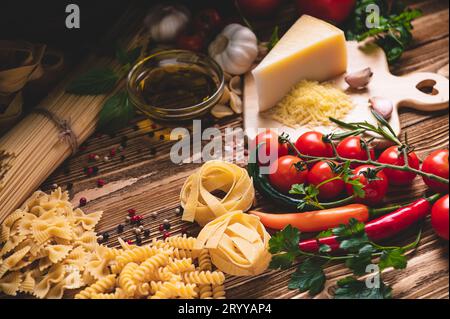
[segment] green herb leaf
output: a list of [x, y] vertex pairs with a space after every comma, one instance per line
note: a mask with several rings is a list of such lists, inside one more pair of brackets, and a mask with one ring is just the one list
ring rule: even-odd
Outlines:
[[325, 244], [321, 244], [323, 245], [320, 245], [319, 250], [319, 252], [323, 254], [324, 253], [330, 253], [332, 250], [330, 246]]
[[119, 62], [120, 63], [125, 66], [126, 65], [130, 65], [134, 64], [139, 57], [141, 53], [142, 49], [143, 48], [139, 46], [128, 51], [124, 50], [122, 47], [118, 47], [116, 53], [116, 57]]
[[274, 48], [279, 41], [280, 40], [279, 33], [279, 26], [275, 26], [275, 27], [272, 34], [268, 44], [268, 49], [271, 50]]
[[354, 257], [347, 260], [346, 261], [346, 266], [353, 271], [354, 274], [358, 276], [366, 274], [367, 265], [372, 264], [372, 255], [375, 251], [374, 247], [370, 244], [363, 244], [363, 246], [359, 246], [358, 252]]
[[335, 299], [392, 299], [392, 289], [383, 282], [381, 280], [379, 287], [372, 288], [368, 288], [366, 282], [360, 281], [353, 277], [348, 277], [341, 280], [337, 283], [338, 287], [333, 295]]
[[325, 238], [333, 236], [333, 232], [330, 228], [329, 230], [326, 230], [319, 233], [316, 237], [318, 239]]
[[285, 252], [287, 253], [282, 253], [274, 255], [272, 255], [272, 258], [270, 263], [269, 266], [270, 269], [280, 269], [284, 270], [290, 268], [294, 262], [297, 256], [296, 254], [289, 252]]
[[397, 249], [388, 250], [384, 250], [380, 258], [379, 266], [381, 271], [387, 268], [392, 267], [395, 269], [405, 269], [407, 265], [407, 259], [402, 248], [395, 248]]
[[332, 230], [333, 234], [339, 238], [337, 239], [343, 239], [348, 238], [354, 235], [361, 234], [365, 234], [365, 225], [357, 220], [353, 218], [352, 217], [347, 225], [343, 224], [337, 227]]
[[119, 92], [108, 99], [100, 112], [98, 125], [101, 130], [105, 132], [113, 132], [118, 130], [128, 125], [129, 121], [134, 117], [135, 113], [134, 109], [130, 103], [126, 92]]
[[119, 78], [118, 74], [115, 73], [113, 69], [107, 68], [96, 68], [98, 69], [93, 69], [71, 82], [66, 89], [67, 93], [79, 95], [96, 95], [109, 93], [115, 86]]
[[326, 280], [325, 274], [323, 270], [323, 261], [317, 260], [310, 257], [300, 264], [296, 272], [292, 276], [288, 286], [289, 289], [298, 289], [302, 292], [309, 291], [309, 294], [313, 296], [318, 294], [323, 290]]
[[270, 253], [274, 254], [282, 252], [298, 252], [298, 246], [300, 238], [300, 231], [289, 224], [287, 227], [273, 235], [269, 241], [269, 249]]

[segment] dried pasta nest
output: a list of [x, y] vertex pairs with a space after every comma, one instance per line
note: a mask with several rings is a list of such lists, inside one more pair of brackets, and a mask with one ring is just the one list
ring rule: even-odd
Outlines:
[[268, 250], [270, 236], [261, 223], [258, 217], [246, 214], [241, 211], [237, 211], [228, 213], [217, 218], [205, 226], [198, 236], [194, 249], [208, 249], [211, 257], [212, 263], [220, 270], [228, 274], [238, 276], [251, 276], [260, 274], [267, 269], [271, 259], [271, 255]]
[[[183, 220], [188, 221], [195, 221], [202, 226], [220, 216], [232, 211], [238, 210], [247, 211], [252, 206], [255, 196], [255, 192], [252, 180], [245, 169], [234, 164], [218, 160], [214, 160], [206, 163], [196, 172], [189, 177], [184, 184], [180, 195], [181, 205], [184, 209]], [[222, 198], [216, 193], [219, 191], [225, 194]]]

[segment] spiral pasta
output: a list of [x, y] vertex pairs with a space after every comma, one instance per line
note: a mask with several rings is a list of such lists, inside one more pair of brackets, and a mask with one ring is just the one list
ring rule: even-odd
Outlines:
[[171, 247], [180, 249], [185, 250], [193, 250], [196, 240], [195, 238], [183, 236], [184, 237], [178, 236], [174, 237], [170, 237], [166, 239], [166, 243]]
[[213, 285], [212, 288], [212, 295], [213, 299], [224, 299], [226, 298], [225, 287], [222, 285]]
[[160, 248], [156, 248], [148, 246], [142, 246], [144, 247], [139, 247], [128, 250], [119, 255], [116, 259], [117, 264], [112, 268], [114, 273], [120, 272], [127, 263], [134, 262], [140, 263], [157, 254], [161, 252]]
[[168, 299], [172, 298], [177, 297], [185, 299], [191, 299], [196, 297], [197, 295], [196, 289], [196, 285], [191, 284], [187, 284], [179, 282], [178, 283], [170, 282], [151, 282], [152, 291], [154, 292], [154, 295], [149, 298], [152, 299]]
[[208, 250], [206, 249], [202, 249], [199, 255], [198, 261], [199, 265], [199, 269], [202, 271], [212, 271], [212, 264], [210, 255]]
[[212, 286], [208, 284], [204, 285], [199, 285], [197, 289], [198, 293], [199, 299], [212, 299], [213, 294], [212, 290]]
[[175, 274], [178, 274], [186, 272], [190, 272], [195, 270], [195, 266], [192, 262], [192, 258], [182, 258], [184, 259], [174, 261], [164, 268], [166, 269], [166, 270]]
[[134, 279], [138, 281], [143, 282], [149, 279], [154, 271], [161, 266], [166, 265], [169, 259], [168, 255], [164, 253], [160, 253], [150, 258], [149, 258], [145, 261], [135, 270], [134, 275]]
[[93, 294], [104, 293], [114, 288], [116, 284], [116, 275], [110, 275], [106, 277], [97, 281], [97, 282], [92, 285], [81, 291], [76, 295], [75, 294], [75, 299], [87, 299], [91, 298]]
[[131, 297], [135, 294], [137, 287], [136, 283], [133, 278], [134, 274], [134, 273], [139, 266], [135, 263], [131, 262], [124, 266], [123, 270], [122, 271], [119, 276], [118, 283], [119, 285], [123, 290], [126, 294], [126, 295]]
[[194, 272], [185, 273], [183, 274], [183, 278], [186, 283], [197, 284], [201, 285], [208, 284], [221, 285], [225, 281], [225, 277], [223, 273], [222, 272], [214, 271], [215, 272], [207, 271], [192, 271]]

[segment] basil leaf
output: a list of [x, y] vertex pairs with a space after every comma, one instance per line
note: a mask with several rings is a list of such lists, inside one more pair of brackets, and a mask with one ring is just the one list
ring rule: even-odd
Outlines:
[[96, 68], [98, 69], [93, 69], [82, 75], [70, 83], [66, 89], [67, 93], [79, 95], [96, 95], [109, 93], [115, 86], [119, 78], [118, 74], [113, 70], [109, 68]]
[[126, 92], [122, 91], [114, 95], [107, 100], [104, 105], [100, 113], [98, 125], [101, 130], [105, 132], [113, 132], [118, 130], [128, 125], [128, 124], [135, 114], [135, 111], [133, 107], [130, 103]]

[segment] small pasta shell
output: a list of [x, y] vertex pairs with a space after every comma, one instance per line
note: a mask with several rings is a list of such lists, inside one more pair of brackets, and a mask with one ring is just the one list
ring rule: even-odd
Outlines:
[[213, 116], [219, 119], [227, 117], [232, 115], [235, 113], [229, 107], [221, 104], [217, 104], [212, 108], [211, 113]]

